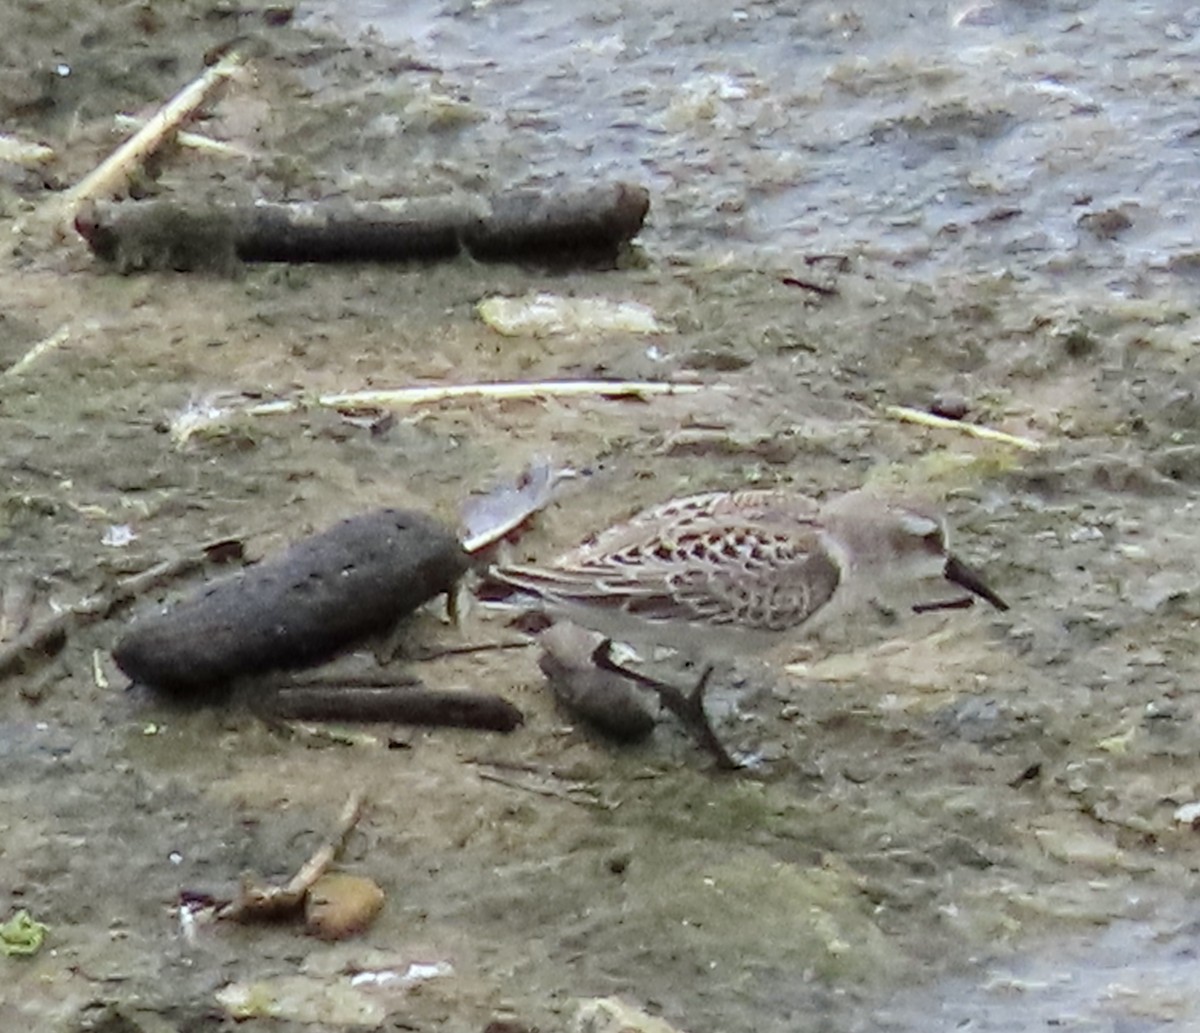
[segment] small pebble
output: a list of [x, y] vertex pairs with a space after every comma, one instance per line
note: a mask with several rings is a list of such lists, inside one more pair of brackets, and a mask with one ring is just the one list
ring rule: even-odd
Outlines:
[[310, 934], [326, 940], [339, 940], [364, 932], [378, 915], [385, 901], [383, 890], [371, 879], [342, 873], [327, 873], [317, 880], [309, 891], [305, 907], [306, 929]]
[[969, 404], [965, 396], [959, 393], [951, 391], [943, 391], [934, 395], [930, 405], [930, 412], [934, 415], [947, 419], [960, 420], [964, 418], [969, 410]]
[[1122, 232], [1132, 227], [1133, 223], [1129, 216], [1118, 208], [1084, 214], [1078, 220], [1078, 224], [1099, 239], [1113, 239]]

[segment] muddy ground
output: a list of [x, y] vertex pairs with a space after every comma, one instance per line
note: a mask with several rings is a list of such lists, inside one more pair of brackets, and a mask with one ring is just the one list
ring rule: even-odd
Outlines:
[[[1053, 1018], [1077, 1017], [1081, 1028], [1141, 1030], [1196, 1018], [1190, 994], [1136, 969], [1086, 988], [1069, 974], [1102, 934], [1113, 970], [1141, 956], [1183, 965], [1196, 912], [1195, 833], [1175, 812], [1199, 798], [1194, 503], [1200, 478], [1200, 414], [1191, 367], [1199, 323], [1185, 268], [1142, 301], [1034, 290], [1020, 278], [960, 275], [920, 285], [854, 256], [829, 297], [782, 282], [807, 266], [676, 253], [660, 240], [613, 271], [548, 273], [502, 265], [252, 268], [237, 280], [169, 274], [118, 277], [98, 267], [79, 242], [26, 231], [0, 261], [0, 366], [66, 327], [64, 343], [0, 382], [0, 568], [11, 613], [36, 621], [198, 544], [238, 535], [254, 559], [345, 516], [388, 504], [422, 508], [453, 522], [461, 502], [543, 454], [584, 470], [519, 547], [521, 556], [546, 557], [641, 506], [687, 492], [752, 484], [824, 494], [885, 476], [945, 496], [959, 546], [1013, 606], [885, 621], [870, 614], [842, 637], [728, 671], [713, 695], [730, 738], [769, 757], [758, 771], [726, 777], [666, 721], [647, 745], [620, 748], [596, 739], [555, 709], [530, 650], [474, 653], [416, 665], [430, 686], [499, 691], [527, 714], [512, 735], [372, 726], [343, 737], [270, 727], [240, 710], [175, 708], [124, 681], [107, 653], [135, 612], [183, 595], [198, 582], [177, 583], [71, 635], [62, 653], [5, 679], [0, 700], [0, 919], [23, 907], [50, 929], [36, 956], [0, 958], [0, 1023], [27, 1029], [277, 1030], [357, 1024], [388, 1029], [568, 1028], [580, 999], [616, 994], [690, 1031], [930, 1029], [968, 1017], [982, 1029], [1024, 1028], [1037, 986], [1067, 987]], [[250, 161], [176, 154], [136, 189], [166, 195], [292, 198], [505, 186], [439, 156], [439, 135], [464, 131], [454, 117], [398, 133], [378, 120], [410, 95], [412, 68], [387, 51], [268, 23], [258, 5], [18, 4], [0, 12], [4, 128], [55, 147], [59, 160], [40, 173], [0, 165], [7, 231], [113, 147], [112, 113], [150, 109], [199, 71], [202, 52], [240, 32], [263, 41], [251, 74], [218, 104], [206, 131], [254, 150]], [[185, 938], [175, 909], [181, 890], [225, 890], [246, 870], [285, 877], [315, 846], [355, 788], [371, 803], [341, 865], [379, 881], [389, 903], [366, 936], [331, 947], [285, 927], [207, 927]], [[379, 435], [323, 409], [239, 419], [180, 444], [170, 421], [196, 400], [472, 381], [598, 376], [684, 380], [712, 389], [665, 399], [453, 403], [405, 411]], [[672, 330], [655, 336], [501, 337], [475, 314], [482, 297], [536, 292], [642, 301]], [[964, 394], [972, 420], [1039, 441], [1036, 453], [894, 421], [887, 405], [926, 406], [938, 391]], [[503, 621], [478, 612], [456, 630], [433, 608], [413, 631], [425, 645], [509, 638]], [[448, 969], [410, 989], [350, 988], [348, 972], [444, 963]], [[255, 984], [256, 1016], [238, 1023], [217, 995], [231, 984]], [[103, 540], [122, 524], [137, 536], [120, 548]]]

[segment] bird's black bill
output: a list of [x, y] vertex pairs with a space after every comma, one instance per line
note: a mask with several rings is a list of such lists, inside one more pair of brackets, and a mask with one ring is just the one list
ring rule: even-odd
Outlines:
[[1009, 605], [986, 585], [980, 575], [957, 557], [952, 554], [948, 556], [944, 570], [944, 575], [946, 579], [962, 587], [984, 599], [999, 610], [1004, 611], [1009, 609]]
[[912, 612], [916, 614], [954, 609], [968, 609], [972, 607], [975, 601], [972, 596], [961, 596], [952, 599], [913, 604]]

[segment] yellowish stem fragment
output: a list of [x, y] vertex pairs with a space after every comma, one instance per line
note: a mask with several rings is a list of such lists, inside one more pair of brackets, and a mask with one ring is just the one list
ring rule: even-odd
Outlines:
[[1028, 451], [1039, 451], [1043, 447], [1039, 442], [988, 427], [946, 418], [917, 409], [904, 406], [893, 405], [885, 407], [884, 413], [891, 418], [932, 428], [952, 430], [981, 439], [1007, 444]]

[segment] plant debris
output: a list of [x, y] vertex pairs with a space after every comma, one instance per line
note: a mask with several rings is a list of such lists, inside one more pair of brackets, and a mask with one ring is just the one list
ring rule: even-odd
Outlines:
[[31, 956], [40, 950], [49, 927], [33, 918], [26, 909], [21, 909], [7, 921], [0, 925], [0, 952], [8, 956]]
[[298, 916], [304, 907], [309, 891], [326, 872], [344, 846], [347, 839], [362, 817], [366, 799], [361, 792], [353, 792], [344, 804], [333, 833], [300, 868], [289, 882], [281, 886], [260, 883], [249, 877], [244, 878], [237, 899], [217, 906], [214, 913], [217, 919], [241, 922], [274, 921]]
[[649, 193], [640, 186], [616, 183], [559, 193], [517, 192], [490, 197], [417, 198], [367, 202], [339, 198], [312, 202], [232, 204], [185, 202], [172, 199], [92, 204], [78, 209], [74, 226], [96, 256], [123, 274], [156, 270], [207, 271], [236, 276], [243, 262], [447, 261], [463, 254], [480, 261], [536, 261], [548, 265], [614, 265], [619, 252], [640, 230], [649, 207]]
[[209, 586], [164, 612], [143, 615], [112, 649], [120, 669], [133, 680], [176, 695], [225, 694], [235, 678], [277, 670], [316, 666], [365, 640], [394, 628], [399, 620], [438, 595], [452, 591], [468, 562], [453, 532], [423, 513], [386, 509], [342, 521], [330, 529], [297, 542], [281, 556]]

